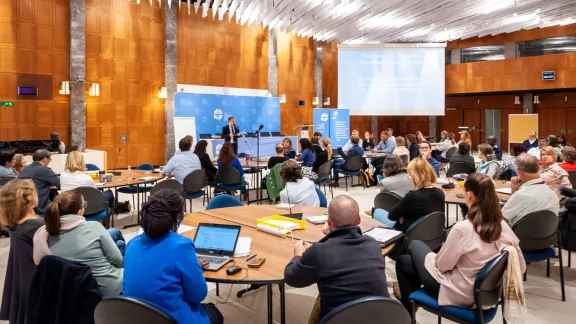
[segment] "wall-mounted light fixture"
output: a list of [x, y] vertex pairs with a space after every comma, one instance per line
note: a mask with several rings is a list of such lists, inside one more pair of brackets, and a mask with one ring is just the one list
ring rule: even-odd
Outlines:
[[99, 96], [100, 94], [100, 88], [98, 83], [92, 83], [90, 87], [89, 94], [91, 96]]
[[286, 100], [286, 95], [284, 94], [283, 93], [280, 97], [280, 103], [284, 103], [288, 102]]
[[319, 97], [313, 97], [312, 105], [319, 105]]
[[162, 99], [166, 99], [167, 97], [167, 88], [165, 87], [159, 87], [158, 90], [158, 98]]
[[63, 81], [61, 82], [60, 83], [60, 87], [59, 94], [62, 95], [69, 95], [70, 93], [70, 85], [69, 81]]
[[324, 100], [323, 105], [328, 105], [326, 106], [330, 105], [330, 97], [328, 96], [323, 98], [325, 99]]
[[518, 105], [520, 104], [520, 100], [519, 96], [515, 96], [514, 100], [514, 104]]

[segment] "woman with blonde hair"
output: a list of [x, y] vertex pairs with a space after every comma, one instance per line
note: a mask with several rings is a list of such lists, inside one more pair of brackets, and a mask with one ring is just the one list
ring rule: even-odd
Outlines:
[[329, 161], [331, 161], [333, 152], [331, 144], [331, 140], [326, 137], [322, 139], [322, 145], [323, 151], [317, 155], [312, 167], [302, 167], [302, 171], [304, 176], [308, 178], [313, 180], [318, 179], [318, 171], [321, 165]]
[[553, 191], [558, 192], [560, 188], [567, 188], [571, 189], [572, 185], [569, 178], [568, 172], [560, 166], [556, 164], [557, 156], [555, 148], [548, 146], [544, 146], [540, 151], [540, 159], [542, 163], [540, 167], [540, 176], [544, 181]]
[[399, 156], [406, 155], [409, 159], [410, 153], [407, 147], [406, 148], [406, 143], [404, 137], [400, 136], [396, 136], [395, 139], [395, 143], [396, 145], [393, 154]]
[[17, 154], [14, 156], [15, 162], [14, 169], [18, 174], [19, 175], [21, 170], [27, 165], [27, 160], [23, 158], [23, 155], [21, 154]]
[[[472, 148], [472, 143], [471, 137], [469, 132], [465, 130], [460, 132], [460, 139], [458, 143], [465, 142]], [[472, 149], [470, 151], [470, 155], [472, 155]]]
[[444, 130], [444, 131], [441, 132], [440, 137], [441, 135], [440, 143], [442, 143], [448, 140], [448, 132]]
[[0, 221], [2, 226], [10, 231], [10, 249], [8, 259], [3, 293], [2, 308], [0, 312], [0, 319], [19, 324], [25, 322], [26, 308], [25, 304], [28, 294], [28, 289], [36, 267], [32, 259], [33, 239], [34, 234], [45, 222], [35, 214], [34, 209], [38, 204], [37, 192], [33, 181], [29, 179], [16, 179], [6, 184], [0, 192]]

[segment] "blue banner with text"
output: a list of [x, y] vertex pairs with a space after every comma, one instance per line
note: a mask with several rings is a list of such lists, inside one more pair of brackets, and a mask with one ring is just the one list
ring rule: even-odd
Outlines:
[[350, 134], [350, 114], [348, 109], [320, 108], [315, 108], [313, 111], [314, 132], [318, 131], [322, 133], [323, 137], [329, 137], [332, 143], [332, 147], [336, 148], [340, 145], [344, 145], [348, 141]]

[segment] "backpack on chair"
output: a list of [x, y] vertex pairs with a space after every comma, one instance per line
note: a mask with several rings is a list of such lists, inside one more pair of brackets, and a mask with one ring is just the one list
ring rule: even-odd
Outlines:
[[359, 178], [361, 183], [364, 188], [369, 188], [377, 183], [373, 176], [368, 172], [363, 170], [359, 176]]

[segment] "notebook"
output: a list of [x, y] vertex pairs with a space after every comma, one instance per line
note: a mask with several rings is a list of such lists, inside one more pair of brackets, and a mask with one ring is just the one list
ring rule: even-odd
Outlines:
[[404, 235], [402, 232], [386, 228], [380, 227], [375, 227], [363, 233], [363, 235], [369, 236], [373, 238], [380, 243], [383, 248], [393, 243], [397, 240]]
[[501, 189], [496, 189], [496, 192], [510, 195], [512, 194], [512, 189], [510, 188], [499, 188]]
[[252, 240], [250, 237], [239, 237], [237, 243], [236, 248], [234, 252], [234, 256], [235, 258], [248, 256], [250, 253], [251, 244]]
[[328, 217], [327, 215], [324, 215], [320, 216], [309, 216], [305, 219], [309, 222], [315, 224], [322, 224], [326, 222], [327, 222]]

